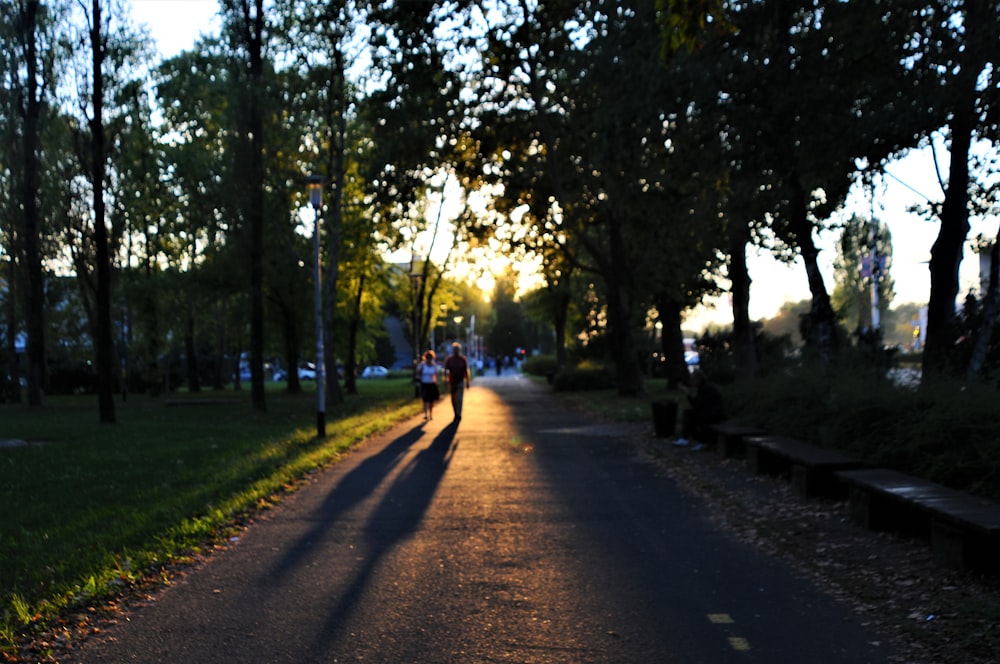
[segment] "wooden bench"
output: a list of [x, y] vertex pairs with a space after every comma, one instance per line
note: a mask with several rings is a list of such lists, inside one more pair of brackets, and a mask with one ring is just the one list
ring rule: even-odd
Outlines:
[[887, 469], [865, 469], [837, 472], [837, 478], [849, 486], [849, 507], [853, 520], [870, 529], [898, 531], [910, 535], [929, 539], [935, 560], [944, 565], [959, 569], [979, 569], [995, 573], [1000, 565], [1000, 505], [932, 482]]
[[822, 448], [796, 440], [777, 436], [747, 436], [745, 440], [748, 464], [752, 472], [759, 474], [772, 474], [789, 476], [797, 493], [805, 498], [816, 496], [843, 497], [845, 489], [833, 474], [837, 471], [860, 468], [861, 463], [837, 451]]
[[762, 436], [765, 432], [755, 427], [741, 425], [734, 422], [726, 421], [711, 426], [711, 430], [715, 433], [716, 438], [715, 442], [717, 451], [725, 458], [745, 458], [746, 452], [745, 438], [749, 436]]

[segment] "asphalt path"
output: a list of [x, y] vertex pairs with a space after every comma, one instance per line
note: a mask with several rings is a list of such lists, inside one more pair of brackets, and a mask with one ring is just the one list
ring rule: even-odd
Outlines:
[[701, 500], [680, 491], [652, 462], [637, 454], [619, 428], [591, 424], [578, 414], [562, 411], [544, 389], [521, 377], [479, 377], [467, 392], [463, 421], [453, 424], [450, 404], [443, 400], [428, 424], [419, 416], [365, 443], [256, 522], [229, 548], [192, 570], [120, 623], [72, 653], [77, 662], [253, 663], [362, 662], [395, 663], [565, 662], [569, 663], [884, 662], [891, 654], [860, 626], [857, 617], [782, 564], [714, 527]]

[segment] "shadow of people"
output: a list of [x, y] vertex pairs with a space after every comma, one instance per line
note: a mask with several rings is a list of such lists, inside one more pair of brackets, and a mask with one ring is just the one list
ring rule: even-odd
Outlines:
[[402, 460], [408, 451], [424, 434], [422, 427], [414, 427], [394, 440], [378, 453], [368, 457], [342, 479], [327, 496], [323, 503], [310, 517], [315, 523], [314, 527], [300, 537], [296, 543], [288, 547], [286, 553], [270, 572], [268, 578], [273, 583], [280, 582], [282, 577], [295, 571], [319, 544], [326, 532], [333, 528], [342, 515], [371, 495]]
[[400, 469], [380, 502], [372, 511], [363, 529], [365, 549], [363, 562], [335, 602], [314, 645], [314, 653], [321, 657], [326, 645], [335, 640], [360, 599], [381, 559], [416, 531], [430, 505], [457, 447], [455, 436], [457, 426], [453, 423], [442, 430], [426, 448], [422, 450]]

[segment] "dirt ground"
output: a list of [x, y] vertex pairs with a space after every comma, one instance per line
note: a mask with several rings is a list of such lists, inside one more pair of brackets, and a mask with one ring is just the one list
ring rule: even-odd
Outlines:
[[646, 435], [633, 437], [638, 451], [649, 455], [683, 488], [705, 499], [711, 506], [714, 520], [741, 539], [782, 557], [840, 601], [852, 607], [866, 625], [900, 656], [896, 661], [917, 664], [996, 662], [1000, 646], [1000, 577], [945, 570], [933, 561], [928, 543], [865, 530], [851, 522], [845, 501], [799, 499], [783, 479], [751, 475], [744, 461], [724, 458], [712, 451], [672, 447], [669, 442]]

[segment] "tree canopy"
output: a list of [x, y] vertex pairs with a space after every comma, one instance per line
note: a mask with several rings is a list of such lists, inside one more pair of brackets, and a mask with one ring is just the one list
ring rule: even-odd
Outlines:
[[[657, 324], [676, 379], [686, 378], [681, 331], [685, 314], [709, 296], [729, 290], [734, 308], [733, 351], [743, 372], [755, 367], [746, 252], [754, 244], [785, 260], [801, 257], [812, 300], [802, 328], [806, 344], [827, 362], [835, 362], [847, 277], [829, 287], [819, 267], [816, 233], [835, 225], [851, 187], [939, 132], [949, 145], [943, 200], [927, 210], [941, 225], [932, 253], [925, 372], [940, 372], [957, 334], [957, 273], [972, 214], [987, 214], [997, 203], [996, 146], [1000, 99], [996, 60], [1000, 13], [995, 3], [960, 0], [634, 2], [630, 0], [407, 2], [227, 0], [220, 5], [222, 32], [159, 62], [121, 4], [108, 0], [35, 2], [3, 2], [0, 113], [0, 288], [3, 374], [26, 378], [28, 403], [41, 407], [53, 373], [84, 361], [96, 366], [101, 420], [114, 421], [112, 391], [221, 387], [247, 370], [254, 409], [264, 409], [267, 369], [293, 370], [314, 348], [312, 241], [320, 243], [322, 340], [330, 395], [342, 399], [336, 373], [375, 349], [380, 311], [394, 311], [410, 324], [415, 346], [425, 345], [458, 291], [449, 273], [456, 259], [490, 245], [524, 262], [538, 257], [545, 294], [532, 297], [532, 316], [550, 321], [560, 364], [585, 345], [611, 362], [621, 394], [640, 394], [649, 325]], [[70, 306], [88, 325], [92, 341], [72, 350], [51, 332]], [[442, 227], [443, 182], [456, 183], [444, 252], [423, 251], [417, 239]], [[310, 174], [325, 182], [317, 227], [302, 213]], [[400, 248], [410, 252], [409, 266], [389, 266], [384, 255]], [[79, 297], [55, 285], [76, 279]], [[995, 306], [979, 318], [992, 325]], [[16, 346], [28, 339], [22, 364]]]

